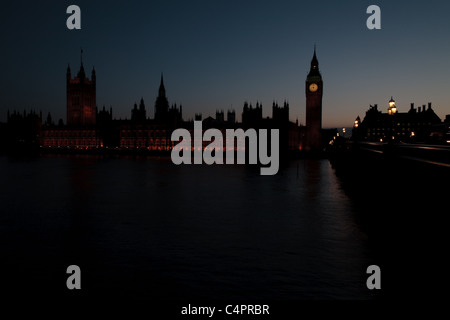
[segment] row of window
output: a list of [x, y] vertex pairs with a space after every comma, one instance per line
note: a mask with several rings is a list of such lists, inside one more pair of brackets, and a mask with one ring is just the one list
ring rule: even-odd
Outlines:
[[157, 140], [137, 139], [130, 139], [122, 138], [120, 144], [121, 147], [138, 147], [136, 148], [145, 147], [153, 147], [151, 146], [157, 147], [169, 145], [171, 143], [167, 143], [166, 139]]
[[[420, 123], [403, 123], [397, 122], [396, 125], [399, 126], [415, 127], [426, 126], [431, 126], [432, 124], [431, 122], [425, 123], [426, 122]], [[382, 127], [388, 127], [390, 126], [389, 123], [381, 122], [377, 121], [376, 124], [381, 126]]]
[[166, 136], [166, 132], [157, 130], [156, 131], [150, 130], [122, 130], [121, 133], [121, 137], [127, 137], [131, 138], [140, 137], [164, 137]]
[[50, 131], [43, 131], [43, 135], [44, 137], [65, 138], [70, 138], [74, 139], [79, 138], [85, 138], [83, 137], [90, 138], [95, 138], [96, 136], [96, 132], [94, 131], [82, 131], [62, 130], [54, 131], [48, 130]]
[[61, 146], [65, 146], [84, 147], [95, 147], [99, 146], [99, 141], [96, 139], [44, 139], [42, 144], [46, 147]]

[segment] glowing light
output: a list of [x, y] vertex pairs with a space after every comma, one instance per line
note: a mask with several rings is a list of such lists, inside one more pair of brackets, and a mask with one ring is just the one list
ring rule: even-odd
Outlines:
[[389, 105], [390, 107], [394, 107], [395, 105], [395, 101], [391, 96], [390, 102], [389, 100]]

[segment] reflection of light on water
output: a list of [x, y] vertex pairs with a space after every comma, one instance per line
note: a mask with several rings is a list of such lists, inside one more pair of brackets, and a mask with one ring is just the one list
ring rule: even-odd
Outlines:
[[[166, 292], [169, 297], [184, 298], [188, 292], [191, 297], [242, 298], [291, 299], [312, 298], [369, 298], [367, 290], [360, 291], [361, 276], [359, 271], [366, 264], [367, 254], [366, 244], [352, 218], [353, 210], [327, 160], [299, 160], [284, 168], [276, 176], [266, 177], [250, 166], [174, 166], [170, 159], [122, 157], [115, 158], [86, 156], [80, 160], [71, 156], [61, 158], [41, 158], [29, 165], [27, 172], [42, 172], [39, 176], [22, 174], [23, 167], [4, 163], [4, 181], [10, 187], [1, 186], [5, 206], [13, 224], [25, 220], [21, 225], [22, 234], [34, 234], [36, 256], [54, 254], [46, 263], [56, 263], [68, 242], [84, 254], [83, 264], [96, 279], [93, 290], [121, 289], [141, 297]], [[69, 239], [65, 231], [71, 227], [76, 238]], [[11, 248], [26, 255], [30, 255], [19, 246]], [[44, 277], [48, 273], [37, 270], [34, 274]], [[24, 194], [29, 195], [30, 201], [22, 201]], [[16, 184], [20, 176], [20, 194]], [[48, 192], [50, 184], [57, 187]], [[154, 279], [171, 280], [158, 282]]]

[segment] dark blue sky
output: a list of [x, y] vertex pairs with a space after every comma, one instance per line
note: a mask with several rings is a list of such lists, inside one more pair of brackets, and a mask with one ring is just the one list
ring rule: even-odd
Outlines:
[[[153, 107], [163, 71], [169, 103], [183, 103], [184, 118], [190, 118], [197, 112], [214, 116], [216, 109], [236, 109], [240, 121], [244, 101], [263, 103], [264, 116], [270, 116], [272, 101], [290, 101], [290, 118], [305, 123], [305, 103], [304, 84], [315, 44], [324, 82], [323, 123], [325, 127], [350, 126], [357, 115], [363, 116], [369, 105], [377, 103], [383, 111], [387, 111], [387, 102], [393, 95], [400, 112], [407, 111], [411, 102], [420, 105], [432, 102], [436, 113], [442, 118], [450, 112], [450, 3], [442, 1], [263, 1], [174, 1], [158, 1], [49, 1], [43, 2], [3, 1], [0, 13], [2, 48], [0, 63], [2, 74], [0, 88], [0, 121], [5, 121], [7, 110], [37, 109], [66, 121], [65, 80], [67, 64], [71, 64], [72, 74], [79, 70], [81, 46], [84, 51], [84, 65], [89, 74], [94, 64], [97, 74], [97, 106], [112, 106], [115, 117], [129, 117], [133, 104], [144, 97], [148, 114], [153, 117]], [[366, 25], [366, 7], [375, 3], [381, 7], [381, 30], [367, 30]], [[66, 25], [66, 8], [72, 4], [80, 5], [82, 30], [67, 30]]]

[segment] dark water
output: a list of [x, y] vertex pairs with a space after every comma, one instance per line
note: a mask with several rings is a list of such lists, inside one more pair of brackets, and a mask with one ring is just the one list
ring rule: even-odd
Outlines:
[[174, 166], [169, 159], [147, 158], [118, 158], [91, 156], [51, 156], [38, 158], [0, 157], [0, 174], [1, 180], [0, 249], [7, 289], [19, 296], [66, 295], [66, 267], [72, 264], [80, 265], [82, 276], [82, 294], [93, 299], [107, 295], [145, 300], [152, 299], [265, 299], [286, 300], [309, 299], [373, 299], [373, 293], [366, 289], [366, 269], [374, 260], [365, 234], [357, 223], [355, 208], [345, 193], [328, 160], [294, 160], [275, 176], [260, 176], [259, 171], [243, 166]]

